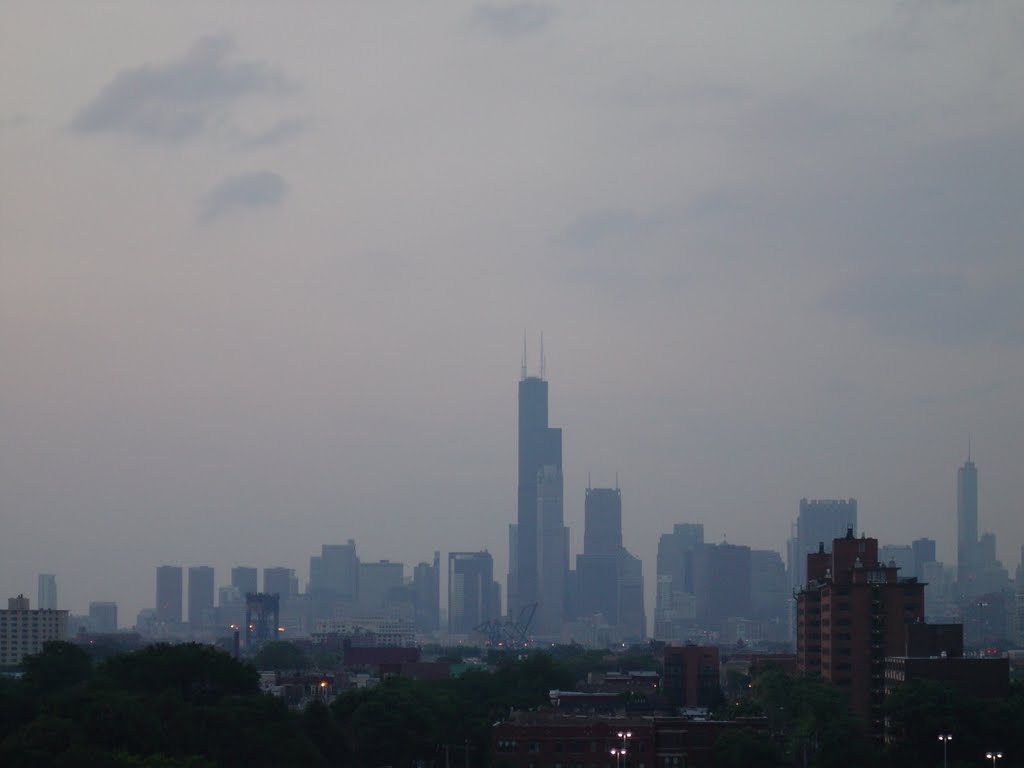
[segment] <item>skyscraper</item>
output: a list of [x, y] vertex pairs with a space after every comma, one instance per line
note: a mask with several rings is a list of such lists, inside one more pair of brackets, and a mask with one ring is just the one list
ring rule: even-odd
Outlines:
[[381, 608], [387, 599], [390, 591], [397, 588], [401, 588], [404, 582], [404, 567], [402, 563], [381, 560], [377, 562], [359, 562], [359, 601], [360, 607], [366, 610], [376, 610]]
[[934, 539], [926, 538], [921, 538], [913, 541], [911, 546], [913, 551], [914, 557], [915, 571], [913, 575], [917, 577], [919, 581], [927, 581], [924, 577], [924, 565], [936, 562], [936, 543]]
[[192, 630], [208, 626], [213, 622], [214, 587], [214, 568], [207, 566], [196, 566], [188, 568], [188, 622]]
[[826, 551], [830, 551], [832, 541], [845, 536], [848, 529], [852, 529], [855, 536], [857, 531], [857, 501], [851, 498], [847, 500], [827, 499], [804, 499], [799, 502], [799, 513], [795, 527], [794, 536], [789, 542], [788, 563], [791, 587], [795, 592], [806, 584], [806, 555], [818, 552], [819, 544], [824, 544]]
[[696, 554], [704, 545], [704, 524], [683, 523], [674, 525], [672, 533], [662, 535], [659, 540], [656, 569], [655, 637], [659, 639], [682, 639], [687, 629], [696, 623], [696, 604], [694, 584], [694, 565]]
[[622, 547], [622, 510], [621, 491], [617, 488], [588, 488], [585, 494], [585, 509], [584, 554], [618, 554]]
[[537, 514], [538, 542], [537, 550], [538, 596], [538, 609], [534, 621], [534, 628], [537, 634], [549, 637], [559, 637], [565, 614], [568, 570], [568, 532], [564, 525], [563, 478], [559, 467], [547, 465], [540, 471], [537, 482], [538, 509]]
[[[558, 520], [560, 512], [562, 473], [562, 449], [561, 430], [548, 426], [548, 382], [543, 378], [544, 366], [542, 351], [540, 376], [527, 376], [525, 349], [518, 389], [518, 469], [517, 520], [514, 532], [516, 543], [509, 551], [516, 557], [510, 565], [508, 592], [509, 600], [509, 615], [516, 616], [522, 606], [538, 603], [538, 615], [551, 614], [555, 606], [544, 607], [544, 601], [551, 601], [564, 608], [564, 586], [559, 594], [544, 594], [540, 585], [542, 543], [538, 523], [541, 491], [545, 493], [544, 521], [547, 531], [557, 537], [557, 528], [565, 529]], [[554, 538], [546, 540], [544, 548], [553, 553]], [[549, 584], [554, 583], [554, 574], [548, 568]], [[563, 553], [561, 560], [567, 561], [567, 553]]]
[[976, 466], [969, 458], [957, 471], [957, 578], [963, 592], [972, 594], [976, 573], [978, 542], [978, 474]]
[[98, 601], [89, 603], [89, 618], [92, 631], [100, 633], [111, 633], [116, 632], [118, 627], [117, 610], [117, 603], [108, 601]]
[[[350, 538], [345, 545], [322, 545], [320, 556], [315, 556], [310, 559], [310, 592], [327, 594], [332, 598], [355, 603], [358, 598], [359, 559], [356, 552], [356, 542]], [[269, 591], [264, 584], [264, 592]]]
[[440, 582], [439, 563], [440, 553], [435, 551], [432, 564], [425, 562], [420, 562], [413, 570], [413, 587], [415, 595], [414, 612], [417, 629], [424, 632], [433, 632], [439, 630], [440, 602], [439, 588]]
[[600, 614], [612, 630], [612, 638], [616, 641], [642, 641], [646, 635], [646, 620], [643, 599], [643, 574], [641, 561], [630, 554], [622, 545], [622, 500], [619, 488], [587, 488], [585, 498], [584, 553], [576, 557], [576, 609], [582, 619]]
[[467, 635], [482, 622], [498, 617], [500, 609], [496, 598], [499, 593], [493, 578], [493, 559], [487, 551], [479, 552], [450, 552], [448, 560], [448, 634]]
[[298, 585], [294, 569], [279, 567], [265, 567], [263, 573], [264, 594], [279, 594], [279, 604], [282, 606], [298, 592]]
[[257, 580], [258, 568], [238, 566], [231, 569], [231, 586], [237, 589], [243, 601], [247, 593], [258, 593]]
[[51, 574], [38, 574], [38, 606], [39, 610], [57, 610], [57, 589], [55, 575]]
[[182, 620], [183, 600], [183, 592], [182, 587], [183, 575], [181, 566], [165, 566], [157, 567], [156, 582], [156, 620], [164, 624], [173, 625], [180, 624]]
[[715, 544], [704, 544], [694, 555], [694, 592], [697, 598], [697, 620], [705, 630], [721, 631], [727, 619], [734, 617], [749, 617], [751, 613], [751, 551], [749, 547], [725, 543]]

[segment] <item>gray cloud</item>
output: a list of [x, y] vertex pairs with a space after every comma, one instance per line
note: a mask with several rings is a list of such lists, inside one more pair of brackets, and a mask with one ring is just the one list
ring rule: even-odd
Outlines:
[[910, 338], [939, 343], [989, 342], [1015, 345], [1024, 343], [1024, 317], [1019, 309], [1024, 298], [1024, 275], [1010, 273], [994, 279], [978, 280], [963, 272], [901, 272], [877, 271], [837, 288], [823, 303], [826, 309], [859, 317], [872, 329], [884, 335]]
[[246, 148], [255, 148], [269, 146], [275, 146], [287, 142], [304, 131], [308, 125], [306, 120], [297, 118], [281, 119], [264, 131], [245, 136], [240, 143]]
[[664, 221], [658, 216], [644, 215], [628, 209], [607, 208], [590, 210], [580, 213], [556, 238], [556, 244], [577, 248], [587, 249], [607, 245], [637, 245], [638, 241], [646, 241], [663, 229]]
[[80, 110], [71, 123], [73, 129], [83, 134], [102, 133], [127, 134], [145, 140], [173, 145], [194, 137], [230, 105], [249, 93], [280, 91], [288, 86], [282, 75], [260, 62], [233, 62], [228, 59], [234, 43], [227, 37], [204, 37], [195, 43], [182, 58], [160, 65], [150, 65], [123, 71], [104, 87], [95, 98]]
[[271, 171], [255, 171], [228, 177], [222, 181], [204, 197], [200, 207], [199, 219], [201, 223], [209, 223], [235, 209], [269, 207], [282, 205], [287, 189], [287, 184], [281, 176]]
[[495, 35], [505, 37], [517, 37], [527, 35], [538, 31], [546, 25], [555, 14], [554, 7], [525, 2], [496, 5], [483, 5], [476, 8], [473, 15], [476, 24]]

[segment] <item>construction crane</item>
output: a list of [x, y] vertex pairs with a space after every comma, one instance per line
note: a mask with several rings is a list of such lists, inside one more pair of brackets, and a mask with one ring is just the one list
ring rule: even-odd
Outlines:
[[524, 646], [528, 644], [528, 631], [539, 603], [532, 603], [522, 607], [516, 620], [506, 619], [491, 619], [476, 626], [473, 631], [485, 637], [486, 645], [494, 647], [509, 647]]

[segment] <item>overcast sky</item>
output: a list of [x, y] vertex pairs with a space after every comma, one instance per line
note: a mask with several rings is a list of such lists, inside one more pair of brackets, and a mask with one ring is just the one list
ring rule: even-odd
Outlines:
[[584, 486], [622, 484], [626, 546], [642, 558], [652, 594], [657, 537], [677, 522], [704, 522], [708, 539], [783, 550], [800, 497], [857, 497], [862, 530], [888, 544], [934, 536], [942, 559], [955, 563], [955, 476], [971, 438], [980, 476], [980, 529], [997, 532], [1000, 558], [1013, 571], [1024, 539], [1024, 4], [1005, 2], [403, 3], [11, 3], [0, 7], [0, 590], [36, 596], [36, 573], [57, 573], [61, 607], [84, 613], [90, 600], [118, 600], [124, 625], [153, 603], [157, 564], [214, 564], [221, 585], [234, 564], [296, 567], [303, 585], [318, 546], [356, 538], [361, 557], [415, 563], [441, 551], [489, 548], [504, 582], [508, 524], [515, 519], [516, 389], [524, 328], [535, 372], [538, 334], [544, 331], [553, 425], [563, 427], [567, 524], [581, 549]]

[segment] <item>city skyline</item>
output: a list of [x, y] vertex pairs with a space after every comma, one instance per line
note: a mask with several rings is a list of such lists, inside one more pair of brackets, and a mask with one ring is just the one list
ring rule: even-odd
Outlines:
[[623, 489], [623, 545], [643, 561], [650, 618], [658, 538], [679, 523], [704, 523], [706, 540], [784, 552], [799, 499], [858, 499], [858, 527], [888, 544], [931, 538], [943, 563], [956, 561], [956, 471], [970, 451], [979, 469], [979, 551], [1014, 570], [1024, 538], [1024, 407], [1022, 226], [1016, 203], [1024, 197], [1024, 36], [1015, 2], [927, 6], [870, 1], [813, 11], [788, 0], [757, 8], [707, 1], [634, 8], [608, 3], [497, 3], [452, 6], [321, 6], [297, 17], [288, 7], [111, 6], [100, 25], [94, 8], [71, 2], [5, 5], [0, 68], [20, 75], [0, 84], [0, 358], [0, 587], [34, 597], [39, 573], [56, 574], [59, 603], [83, 615], [92, 601], [117, 600], [123, 623], [153, 603], [152, 569], [162, 563], [214, 567], [219, 588], [234, 565], [289, 568], [305, 584], [310, 554], [354, 538], [365, 561], [429, 561], [432, 551], [490, 551], [499, 582], [508, 571], [508, 524], [517, 519], [516, 389], [519, 339], [527, 328], [530, 372], [538, 372], [539, 332], [544, 330], [552, 423], [563, 429], [562, 506], [571, 555], [582, 551], [586, 482]]

